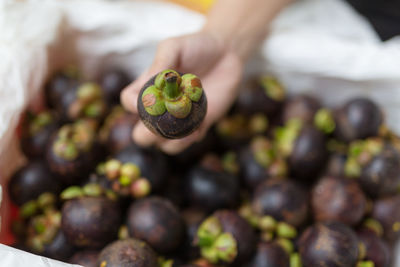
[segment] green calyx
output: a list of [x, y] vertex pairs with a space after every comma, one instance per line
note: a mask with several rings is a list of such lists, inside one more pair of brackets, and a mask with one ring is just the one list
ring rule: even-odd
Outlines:
[[328, 109], [323, 108], [318, 110], [314, 117], [314, 125], [320, 130], [326, 134], [329, 134], [333, 132], [336, 126], [335, 122], [331, 113]]
[[52, 241], [57, 233], [60, 227], [61, 223], [61, 213], [53, 210], [37, 216], [33, 217], [28, 226], [28, 231], [27, 246], [35, 252], [41, 252], [44, 250], [44, 246]]
[[288, 239], [284, 238], [279, 238], [274, 241], [279, 245], [290, 255], [294, 252], [294, 246], [292, 241]]
[[135, 198], [141, 198], [151, 193], [151, 185], [149, 181], [145, 178], [141, 177], [141, 173], [140, 169], [137, 165], [128, 162], [124, 164], [118, 160], [114, 159], [111, 159], [107, 161], [98, 165], [97, 168], [97, 173], [101, 175], [105, 175], [108, 180], [112, 181], [112, 190], [120, 195], [127, 196], [129, 195]]
[[48, 125], [53, 122], [54, 119], [52, 114], [48, 111], [44, 111], [36, 115], [31, 115], [32, 117], [32, 119], [29, 124], [29, 134], [32, 136], [39, 132], [44, 127]]
[[265, 168], [268, 168], [274, 160], [275, 154], [273, 147], [271, 143], [267, 138], [261, 136], [259, 137], [255, 137], [251, 142], [251, 148], [253, 155], [254, 158], [256, 162]]
[[292, 253], [290, 256], [290, 267], [302, 267], [302, 263], [301, 258], [299, 253]]
[[301, 120], [297, 119], [292, 119], [288, 121], [284, 127], [278, 127], [275, 132], [275, 144], [276, 148], [280, 154], [281, 155], [285, 157], [289, 156], [290, 155], [293, 148], [294, 143], [300, 132], [303, 124]]
[[351, 177], [358, 177], [361, 175], [361, 171], [362, 167], [366, 165], [373, 157], [377, 155], [382, 151], [384, 144], [383, 140], [376, 138], [369, 138], [365, 140], [358, 140], [351, 143], [348, 150], [348, 156], [347, 160], [345, 164], [345, 172], [346, 176]]
[[359, 261], [356, 266], [357, 267], [373, 267], [375, 266], [374, 262], [370, 261]]
[[252, 133], [255, 134], [262, 134], [266, 132], [268, 128], [268, 119], [265, 115], [260, 113], [261, 114], [256, 114], [251, 116], [249, 122], [249, 128], [250, 128]]
[[85, 197], [96, 197], [105, 196], [110, 199], [114, 199], [113, 197], [109, 197], [106, 190], [103, 187], [96, 183], [88, 183], [82, 187], [78, 186], [71, 186], [67, 188], [63, 191], [61, 192], [60, 196], [63, 201], [67, 200]]
[[285, 97], [285, 90], [281, 83], [275, 78], [271, 76], [262, 76], [259, 80], [260, 85], [261, 85], [264, 90], [265, 94], [270, 98], [276, 101], [282, 101]]
[[297, 232], [296, 228], [289, 224], [285, 222], [279, 222], [276, 227], [276, 230], [277, 236], [284, 238], [292, 239], [296, 237], [297, 236]]
[[222, 160], [223, 169], [228, 172], [234, 174], [238, 174], [239, 170], [239, 168], [237, 156], [235, 152], [229, 151], [223, 155]]
[[91, 118], [97, 118], [101, 116], [105, 113], [106, 109], [106, 104], [103, 98], [102, 89], [97, 83], [88, 82], [80, 85], [77, 90], [75, 102], [72, 104], [68, 112], [71, 118], [80, 118], [84, 117]]
[[215, 263], [222, 262], [229, 263], [233, 262], [237, 255], [237, 243], [232, 234], [228, 232], [223, 232], [222, 227], [218, 219], [214, 216], [210, 216], [201, 224], [197, 232], [197, 243], [200, 247], [201, 251], [201, 255], [210, 262]]
[[37, 199], [26, 202], [25, 204], [21, 206], [20, 211], [20, 216], [23, 218], [29, 218], [41, 212], [43, 212], [54, 209], [57, 201], [55, 195], [51, 193], [47, 192], [40, 194]]
[[198, 102], [203, 94], [203, 91], [201, 83], [198, 77], [193, 74], [186, 74], [182, 76], [176, 71], [167, 69], [158, 74], [153, 85], [146, 88], [143, 93], [141, 99], [144, 107], [147, 113], [153, 116], [158, 116], [163, 114], [167, 111], [173, 116], [177, 118], [184, 118], [188, 116], [192, 108], [192, 102]]
[[58, 132], [56, 139], [53, 145], [53, 150], [54, 154], [63, 159], [69, 161], [75, 160], [80, 154], [82, 152], [89, 150], [93, 143], [94, 138], [95, 134], [93, 126], [90, 121], [78, 121], [74, 123], [62, 126]]
[[377, 236], [381, 237], [382, 236], [384, 231], [382, 226], [381, 223], [374, 219], [370, 218], [368, 218], [363, 222], [363, 226], [368, 229], [374, 232]]
[[118, 232], [118, 239], [120, 240], [124, 240], [129, 238], [130, 237], [128, 227], [125, 225], [121, 225]]
[[249, 203], [245, 203], [239, 208], [239, 212], [240, 216], [244, 218], [252, 227], [257, 228], [259, 224], [259, 217], [253, 213], [251, 206]]
[[262, 216], [258, 221], [258, 227], [261, 231], [266, 232], [271, 232], [273, 233], [276, 229], [278, 224], [276, 220], [271, 216], [267, 216], [269, 215], [265, 216]]
[[158, 257], [158, 266], [161, 267], [173, 267], [174, 263], [174, 260], [170, 259], [167, 259], [163, 257]]

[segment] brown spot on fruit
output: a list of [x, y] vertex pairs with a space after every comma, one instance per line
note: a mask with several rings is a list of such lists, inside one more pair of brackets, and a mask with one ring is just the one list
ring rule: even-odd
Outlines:
[[156, 102], [156, 98], [154, 94], [148, 94], [144, 96], [143, 97], [142, 99], [144, 107], [148, 107], [153, 106]]
[[195, 78], [191, 80], [191, 86], [194, 87], [198, 87], [202, 88], [202, 86], [201, 82], [199, 78]]

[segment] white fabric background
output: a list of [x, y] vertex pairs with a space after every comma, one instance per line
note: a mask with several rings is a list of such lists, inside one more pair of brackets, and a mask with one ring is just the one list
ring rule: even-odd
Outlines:
[[[93, 77], [105, 66], [115, 65], [122, 66], [136, 75], [141, 73], [152, 61], [157, 42], [168, 37], [189, 33], [198, 30], [204, 22], [204, 16], [171, 4], [146, 1], [117, 1], [113, 2], [88, 0], [35, 0], [27, 1], [7, 0], [0, 3], [0, 111], [0, 177], [6, 177], [19, 162], [15, 130], [20, 114], [39, 93], [48, 74], [53, 70], [67, 63], [77, 63], [89, 77]], [[354, 95], [365, 95], [371, 97], [384, 107], [390, 127], [400, 133], [400, 72], [400, 38], [394, 38], [386, 42], [381, 42], [365, 19], [358, 15], [345, 3], [340, 0], [304, 0], [297, 2], [287, 9], [274, 21], [269, 38], [265, 42], [259, 52], [248, 65], [247, 74], [270, 71], [279, 76], [287, 86], [290, 92], [308, 92], [320, 96], [329, 105], [337, 104]], [[19, 261], [23, 258], [30, 262], [30, 266], [61, 266], [60, 264], [42, 260], [34, 261], [30, 254], [11, 254], [8, 248], [0, 245], [0, 266], [27, 267]]]

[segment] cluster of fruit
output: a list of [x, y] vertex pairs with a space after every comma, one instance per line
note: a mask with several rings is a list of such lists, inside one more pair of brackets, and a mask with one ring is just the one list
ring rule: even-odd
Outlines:
[[[334, 109], [324, 108], [319, 100], [307, 95], [287, 97], [283, 87], [274, 77], [264, 76], [243, 83], [238, 99], [228, 114], [212, 128], [204, 139], [175, 156], [168, 156], [153, 148], [139, 148], [131, 139], [131, 130], [140, 117], [125, 111], [119, 105], [119, 93], [130, 80], [123, 72], [114, 70], [104, 73], [98, 82], [87, 82], [73, 69], [68, 69], [54, 75], [46, 85], [48, 110], [26, 116], [22, 127], [21, 148], [30, 161], [11, 177], [9, 191], [12, 201], [19, 206], [19, 216], [13, 223], [13, 232], [17, 238], [16, 247], [41, 255], [86, 266], [115, 267], [119, 266], [146, 267], [206, 267], [229, 266], [262, 267], [317, 267], [390, 266], [392, 259], [392, 247], [400, 235], [400, 140], [386, 127], [381, 109], [372, 101], [365, 98], [355, 98]], [[161, 73], [169, 85], [155, 77], [142, 91], [138, 106], [142, 117], [155, 132], [160, 132], [153, 117], [174, 116], [174, 125], [184, 119], [183, 135], [191, 132], [204, 117], [205, 110], [197, 117], [185, 117], [206, 101], [200, 83], [195, 76], [176, 74], [171, 78], [169, 73]], [[193, 88], [177, 90], [188, 78]], [[165, 85], [169, 93], [162, 96], [158, 90]], [[177, 137], [173, 127], [166, 125], [172, 136]], [[183, 95], [181, 104], [174, 100], [178, 94]]]

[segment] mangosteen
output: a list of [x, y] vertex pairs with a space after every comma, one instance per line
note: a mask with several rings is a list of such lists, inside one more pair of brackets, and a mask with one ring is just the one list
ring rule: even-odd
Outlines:
[[269, 128], [268, 124], [269, 124], [267, 117], [264, 114], [258, 113], [252, 115], [246, 116], [240, 113], [237, 113], [226, 116], [217, 122], [215, 130], [218, 138], [219, 143], [223, 149], [235, 150], [239, 150], [244, 146], [254, 137], [258, 135], [266, 135]]
[[271, 216], [277, 220], [286, 222], [295, 227], [301, 226], [307, 219], [309, 209], [307, 192], [297, 183], [289, 179], [270, 179], [260, 184], [255, 191], [251, 203], [252, 209], [255, 214], [259, 216]]
[[121, 240], [115, 241], [104, 248], [101, 252], [99, 256], [97, 266], [104, 267], [122, 267], [120, 266], [129, 267], [158, 267], [157, 255], [155, 253], [146, 243], [140, 240], [136, 239], [127, 239], [125, 240]]
[[330, 176], [324, 176], [315, 185], [311, 194], [311, 201], [314, 218], [318, 221], [336, 221], [353, 226], [359, 223], [366, 211], [367, 205], [367, 200], [358, 183], [353, 179]]
[[358, 231], [357, 234], [359, 241], [364, 245], [365, 251], [365, 259], [373, 262], [375, 267], [390, 267], [392, 262], [391, 257], [391, 250], [388, 244], [373, 231], [365, 228]]
[[225, 170], [222, 161], [215, 155], [209, 154], [204, 157], [201, 164], [194, 167], [188, 172], [184, 181], [184, 190], [185, 198], [190, 205], [199, 209], [209, 212], [224, 208], [233, 208], [238, 204], [240, 184], [238, 176]]
[[32, 217], [29, 222], [27, 233], [26, 246], [31, 252], [62, 261], [66, 260], [74, 253], [75, 249], [73, 245], [67, 241], [63, 232], [60, 227], [61, 221], [61, 214], [58, 210], [49, 209], [40, 214]]
[[322, 105], [318, 99], [312, 96], [304, 94], [301, 94], [287, 100], [287, 101], [283, 109], [282, 115], [282, 119], [284, 123], [286, 123], [293, 119], [297, 119], [310, 124], [314, 122], [314, 117], [318, 110], [322, 108]]
[[71, 184], [78, 183], [87, 176], [100, 156], [98, 147], [95, 141], [95, 127], [92, 123], [92, 121], [80, 120], [72, 124], [63, 125], [53, 136], [47, 148], [46, 157], [50, 170], [58, 176], [64, 183]]
[[390, 242], [395, 242], [400, 236], [400, 195], [393, 196], [377, 199], [374, 203], [372, 214], [372, 218], [378, 221], [382, 226], [384, 230], [384, 237]]
[[134, 198], [141, 198], [146, 196], [151, 193], [152, 189], [152, 184], [147, 178], [143, 176], [140, 168], [136, 164], [129, 162], [123, 163], [116, 159], [112, 158], [103, 163], [100, 163], [97, 167], [97, 181], [93, 181], [107, 189], [111, 190], [118, 195], [124, 197], [130, 196]]
[[165, 156], [160, 152], [158, 150], [140, 147], [134, 144], [132, 144], [115, 154], [113, 158], [121, 162], [122, 164], [127, 163], [132, 163], [138, 166], [143, 177], [146, 177], [149, 181], [151, 185], [152, 192], [157, 192], [161, 190], [164, 185], [169, 172], [168, 171], [167, 160]]
[[179, 253], [183, 258], [189, 261], [197, 259], [200, 257], [200, 251], [198, 247], [197, 247], [195, 243], [197, 235], [198, 228], [202, 221], [206, 218], [207, 214], [204, 212], [197, 209], [190, 208], [182, 211], [181, 213], [186, 226], [186, 236], [185, 242], [181, 245]]
[[272, 142], [265, 137], [259, 136], [252, 139], [251, 143], [243, 149], [241, 150], [239, 160], [240, 164], [241, 178], [248, 189], [253, 190], [262, 182], [266, 179], [283, 177], [287, 176], [287, 166], [285, 160], [279, 158], [273, 146]]
[[268, 118], [272, 118], [282, 108], [285, 98], [285, 90], [281, 83], [274, 77], [268, 75], [264, 75], [264, 76], [253, 78], [246, 82], [243, 88], [239, 92], [238, 99], [237, 97], [236, 107], [239, 112], [248, 115], [257, 113], [261, 113], [266, 114]]
[[78, 70], [75, 66], [69, 66], [64, 69], [54, 74], [45, 85], [45, 94], [47, 105], [52, 108], [57, 107], [60, 105], [63, 95], [67, 92], [74, 89], [78, 84], [80, 74]]
[[341, 107], [337, 109], [334, 113], [336, 128], [334, 135], [339, 141], [349, 142], [375, 136], [377, 136], [384, 120], [382, 112], [375, 102], [369, 99], [360, 97], [352, 99], [347, 102]]
[[99, 251], [93, 250], [83, 250], [77, 252], [70, 258], [69, 263], [74, 264], [80, 265], [84, 267], [98, 267], [97, 262], [99, 254]]
[[99, 120], [103, 119], [107, 111], [108, 107], [103, 97], [103, 93], [101, 87], [97, 83], [91, 82], [86, 82], [80, 84], [74, 88], [67, 91], [62, 96], [60, 105], [55, 107], [60, 116], [62, 120], [69, 122], [79, 119], [87, 118]]
[[290, 264], [290, 258], [287, 252], [279, 245], [275, 242], [259, 242], [257, 246], [256, 252], [252, 259], [244, 266], [247, 267], [296, 267], [291, 265]]
[[346, 153], [336, 152], [334, 152], [334, 153], [330, 155], [329, 160], [328, 160], [326, 169], [324, 172], [325, 175], [329, 175], [339, 177], [344, 177], [345, 175], [345, 167], [347, 159], [347, 157]]
[[140, 118], [149, 129], [154, 133], [166, 138], [172, 139], [181, 138], [190, 134], [199, 127], [205, 116], [207, 109], [207, 99], [200, 80], [195, 74], [181, 74], [173, 70], [167, 69], [152, 77], [143, 87], [140, 91], [137, 104]]
[[82, 188], [75, 186], [70, 187], [62, 192], [61, 197], [66, 201], [62, 208], [62, 218], [61, 223], [62, 229], [68, 241], [78, 247], [93, 248], [101, 248], [113, 240], [116, 239], [121, 221], [121, 212], [117, 201], [110, 195], [103, 192], [101, 188], [94, 184], [88, 184]]
[[352, 142], [350, 145], [348, 157], [345, 168], [346, 174], [347, 176], [357, 178], [363, 189], [368, 195], [374, 198], [396, 194], [400, 185], [400, 155], [397, 149], [389, 143], [379, 138], [370, 138], [365, 140]]
[[133, 203], [129, 208], [127, 218], [127, 224], [129, 232], [131, 236], [143, 240], [159, 253], [167, 253], [176, 250], [184, 240], [185, 230], [184, 222], [177, 208], [167, 199], [159, 197], [149, 197]]
[[17, 170], [10, 179], [8, 186], [10, 198], [16, 204], [20, 206], [25, 203], [38, 197], [43, 193], [47, 192], [57, 194], [61, 191], [62, 185], [49, 170], [46, 164], [42, 161], [36, 160], [38, 161], [32, 161], [28, 163], [24, 166]]
[[139, 118], [136, 114], [130, 113], [126, 111], [120, 106], [117, 106], [113, 108], [111, 113], [107, 116], [103, 125], [99, 133], [100, 142], [104, 145], [111, 154], [114, 154], [133, 143], [132, 134], [133, 129], [135, 125]]
[[47, 110], [35, 114], [28, 112], [27, 113], [22, 124], [22, 132], [21, 136], [20, 147], [24, 154], [29, 158], [42, 158], [45, 154], [45, 149], [50, 138], [53, 133], [57, 130], [58, 126], [57, 119], [54, 114]]
[[184, 166], [190, 166], [192, 162], [197, 162], [203, 156], [208, 152], [213, 150], [216, 145], [216, 136], [214, 130], [209, 130], [206, 135], [201, 141], [193, 143], [187, 148], [181, 152], [175, 155], [170, 156], [173, 160], [175, 162], [174, 166], [179, 166], [179, 171], [183, 171], [180, 169]]
[[359, 255], [359, 245], [357, 236], [353, 230], [344, 224], [337, 222], [326, 222], [322, 223], [320, 222], [308, 227], [302, 234], [298, 243], [299, 251], [303, 266], [308, 267], [343, 267], [356, 266]]
[[109, 106], [116, 105], [120, 104], [120, 94], [123, 89], [128, 86], [132, 79], [129, 76], [126, 72], [121, 69], [114, 68], [103, 72], [100, 78], [100, 83], [103, 93], [104, 98], [107, 102]]
[[197, 243], [200, 248], [202, 257], [212, 263], [231, 264], [235, 266], [241, 266], [251, 258], [256, 248], [256, 235], [250, 224], [238, 214], [234, 211], [228, 210], [219, 210], [209, 217], [199, 226], [197, 234]]
[[294, 119], [287, 122], [285, 126], [277, 128], [275, 132], [275, 139], [276, 145], [279, 155], [287, 159], [291, 174], [296, 178], [299, 178], [309, 182], [315, 179], [324, 167], [328, 158], [328, 154], [326, 144], [326, 138], [324, 134], [312, 125], [306, 124], [299, 120]]

